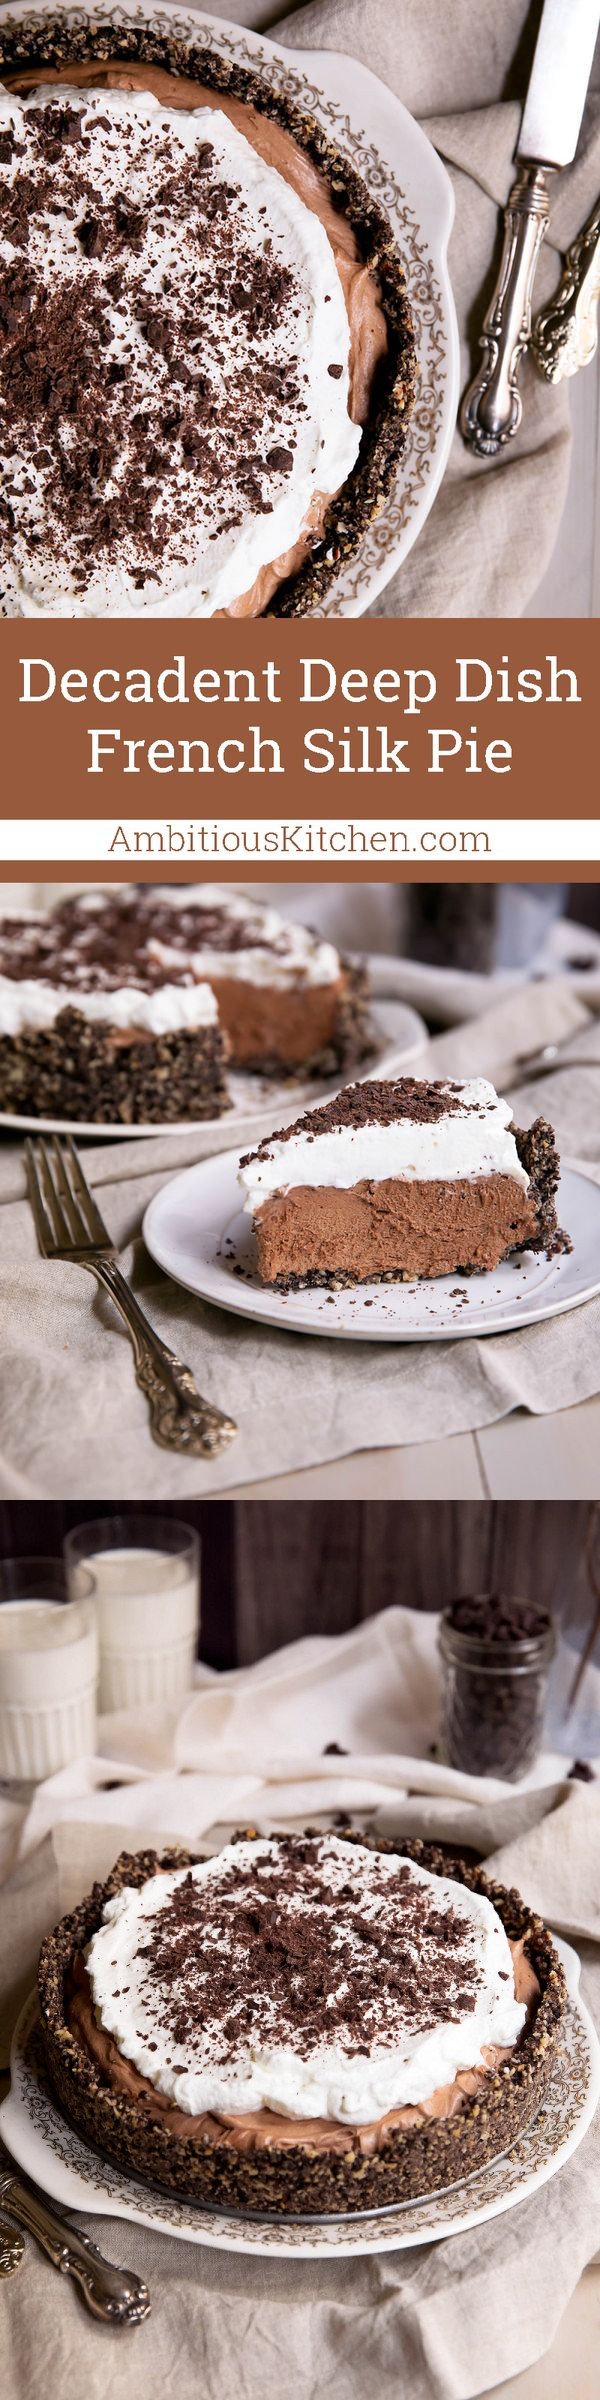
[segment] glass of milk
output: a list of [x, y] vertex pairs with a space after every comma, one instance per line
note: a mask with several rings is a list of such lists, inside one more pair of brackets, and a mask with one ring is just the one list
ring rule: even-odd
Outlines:
[[129, 1514], [107, 1516], [74, 1529], [64, 1540], [65, 1562], [71, 1598], [78, 1599], [81, 1575], [92, 1575], [99, 1648], [99, 1707], [102, 1712], [124, 1710], [155, 1702], [175, 1700], [191, 1687], [198, 1640], [200, 1583], [200, 1548], [197, 1533], [188, 1525], [172, 1519]]
[[98, 1646], [92, 1575], [82, 1573], [77, 1598], [71, 1598], [61, 1561], [25, 1558], [0, 1561], [0, 1778], [29, 1786], [61, 1770], [82, 1755], [94, 1754], [96, 1743], [96, 1705], [98, 1670]]

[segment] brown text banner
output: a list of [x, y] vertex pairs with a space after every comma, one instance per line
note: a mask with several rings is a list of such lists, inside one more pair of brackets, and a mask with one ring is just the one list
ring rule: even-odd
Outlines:
[[91, 622], [38, 620], [6, 623], [2, 630], [2, 690], [5, 767], [0, 838], [4, 874], [47, 871], [59, 864], [111, 876], [210, 873], [409, 876], [590, 873], [599, 857], [594, 708], [598, 637], [592, 621], [391, 620], [234, 623], [230, 621]]

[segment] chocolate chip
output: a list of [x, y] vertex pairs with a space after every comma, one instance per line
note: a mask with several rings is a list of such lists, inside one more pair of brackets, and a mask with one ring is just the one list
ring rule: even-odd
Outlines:
[[267, 453], [266, 463], [275, 471], [288, 474], [292, 471], [294, 462], [293, 454], [290, 450], [279, 445], [275, 445]]

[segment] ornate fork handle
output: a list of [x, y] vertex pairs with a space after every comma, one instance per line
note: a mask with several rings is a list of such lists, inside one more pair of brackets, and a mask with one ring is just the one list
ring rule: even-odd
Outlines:
[[216, 1458], [235, 1436], [238, 1429], [234, 1421], [199, 1394], [191, 1370], [166, 1346], [155, 1332], [118, 1266], [111, 1261], [99, 1257], [83, 1261], [114, 1300], [126, 1323], [133, 1344], [136, 1380], [148, 1399], [153, 1438], [162, 1445], [197, 1457]]
[[0, 2280], [4, 2280], [19, 2269], [22, 2263], [26, 2247], [24, 2237], [17, 2225], [0, 2220]]
[[151, 2305], [147, 2287], [133, 2271], [119, 2269], [106, 2260], [91, 2239], [49, 2208], [36, 2194], [14, 2177], [6, 2176], [0, 2182], [0, 2198], [3, 2208], [36, 2240], [58, 2270], [77, 2281], [90, 2312], [106, 2324], [140, 2324], [149, 2314]]
[[522, 418], [522, 402], [518, 386], [519, 364], [531, 334], [531, 302], [536, 262], [550, 216], [546, 177], [551, 170], [532, 165], [523, 166], [511, 191], [505, 214], [505, 231], [499, 276], [492, 300], [485, 317], [481, 339], [483, 362], [463, 400], [460, 419], [464, 441], [477, 455], [494, 457], [515, 434]]

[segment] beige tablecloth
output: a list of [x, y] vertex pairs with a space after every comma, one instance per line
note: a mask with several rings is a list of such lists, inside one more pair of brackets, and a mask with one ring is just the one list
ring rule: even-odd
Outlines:
[[[286, 13], [263, 0], [217, 0], [212, 12], [256, 28], [293, 47], [337, 49], [350, 53], [381, 77], [423, 124], [449, 170], [455, 196], [456, 214], [449, 260], [460, 330], [462, 387], [466, 386], [478, 355], [478, 337], [498, 258], [499, 208], [507, 198], [514, 171], [512, 161], [540, 9], [529, 0], [504, 0], [500, 10], [489, 0], [474, 10], [470, 0], [314, 0]], [[372, 614], [391, 616], [519, 616], [539, 584], [551, 557], [566, 495], [569, 467], [569, 391], [566, 382], [552, 391], [527, 362], [523, 374], [524, 419], [519, 434], [498, 466], [474, 461], [457, 433], [443, 487], [415, 551], [375, 604]], [[552, 294], [560, 275], [560, 256], [588, 216], [600, 184], [600, 94], [589, 98], [576, 165], [555, 181], [550, 235], [539, 263], [535, 291], [536, 308]]]
[[[437, 1720], [436, 1620], [394, 1608], [340, 1639], [312, 1638], [232, 1675], [204, 1678], [174, 1731], [168, 1717], [103, 1719], [96, 1773], [118, 1782], [132, 1756], [139, 1762], [129, 1786], [82, 1795], [82, 1769], [42, 1789], [35, 1810], [14, 1830], [21, 1861], [0, 1891], [0, 2063], [20, 2001], [33, 1982], [40, 1937], [111, 1865], [120, 1846], [135, 1848], [162, 1834], [214, 1850], [234, 1823], [303, 1824], [343, 1805], [387, 1830], [470, 1844], [581, 1952], [587, 2001], [600, 2022], [600, 1786], [564, 1782], [567, 1760], [543, 1760], [526, 1789], [483, 1783], [438, 1768], [426, 1754]], [[523, 2369], [546, 2351], [580, 2275], [600, 2245], [600, 2117], [558, 2177], [511, 2213], [447, 2242], [365, 2259], [309, 2263], [248, 2259], [190, 2247], [110, 2218], [80, 2219], [112, 2259], [133, 2265], [149, 2281], [153, 2315], [135, 2332], [111, 2336], [91, 2324], [56, 2274], [34, 2252], [3, 2295], [4, 2400], [45, 2400], [52, 2389], [84, 2400], [159, 2400], [175, 2391], [179, 2400], [308, 2400], [325, 2391], [334, 2400], [399, 2400], [466, 2400]], [[323, 1743], [335, 1736], [349, 1755], [322, 1757]], [[7, 1804], [0, 1804], [0, 1823], [9, 1831]]]
[[[129, 1275], [161, 1335], [193, 1368], [199, 1389], [235, 1417], [239, 1436], [216, 1465], [202, 1465], [156, 1449], [149, 1435], [146, 1403], [135, 1383], [129, 1342], [111, 1306], [79, 1269], [40, 1260], [27, 1199], [22, 1148], [7, 1135], [0, 1150], [0, 1497], [126, 1498], [203, 1496], [359, 1450], [427, 1440], [484, 1426], [521, 1406], [541, 1415], [588, 1398], [600, 1390], [600, 1298], [557, 1318], [500, 1336], [410, 1345], [357, 1343], [294, 1335], [209, 1307], [172, 1283], [153, 1265], [139, 1235], [145, 1206], [170, 1172], [227, 1143], [227, 1132], [93, 1146], [84, 1160]], [[488, 1073], [510, 1089], [511, 1063], [523, 1049], [554, 1038], [589, 1063], [515, 1093], [518, 1121], [526, 1125], [541, 1111], [555, 1124], [563, 1156], [579, 1158], [600, 1180], [600, 1024], [560, 979], [509, 996], [473, 1024], [436, 1037], [424, 1054], [423, 1072]]]

